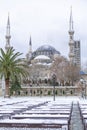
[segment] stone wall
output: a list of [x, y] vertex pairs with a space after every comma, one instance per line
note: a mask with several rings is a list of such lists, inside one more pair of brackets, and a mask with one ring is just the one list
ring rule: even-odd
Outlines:
[[[27, 86], [22, 86], [22, 90], [19, 91], [15, 93], [14, 91], [13, 96], [53, 96], [54, 88], [54, 86], [31, 86], [33, 87]], [[76, 86], [55, 86], [55, 95], [58, 96], [81, 96], [82, 94], [82, 90]], [[0, 96], [3, 96], [4, 93], [2, 89], [0, 89]]]
[[[53, 96], [54, 87], [52, 86], [34, 86], [30, 87], [28, 86], [26, 87], [26, 86], [21, 88], [23, 89], [20, 91], [20, 95], [23, 96]], [[58, 96], [77, 96], [81, 95], [81, 90], [80, 92], [77, 86], [55, 86], [55, 95]]]

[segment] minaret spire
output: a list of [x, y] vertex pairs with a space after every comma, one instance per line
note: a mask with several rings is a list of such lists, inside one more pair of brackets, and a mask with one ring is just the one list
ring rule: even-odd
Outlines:
[[73, 20], [72, 11], [72, 7], [71, 5], [70, 17], [70, 24], [69, 22], [70, 26], [69, 30], [72, 31], [73, 31]]
[[29, 46], [29, 53], [32, 53], [32, 44], [31, 37], [30, 35]]
[[10, 23], [9, 14], [8, 12], [8, 16], [7, 25], [11, 26], [10, 25]]
[[11, 39], [10, 30], [10, 23], [9, 12], [8, 15], [6, 30], [6, 37], [5, 35], [6, 39], [6, 46], [5, 47], [6, 51], [11, 48], [10, 43], [10, 37]]
[[69, 28], [69, 58], [71, 63], [74, 63], [74, 44], [75, 44], [73, 36], [74, 36], [73, 23], [72, 11], [72, 7], [71, 6], [70, 15]]
[[31, 37], [30, 35], [29, 44], [29, 50], [27, 54], [26, 55], [27, 61], [31, 61], [30, 60], [32, 56], [32, 44]]
[[30, 35], [29, 45], [32, 45], [31, 41], [31, 37]]

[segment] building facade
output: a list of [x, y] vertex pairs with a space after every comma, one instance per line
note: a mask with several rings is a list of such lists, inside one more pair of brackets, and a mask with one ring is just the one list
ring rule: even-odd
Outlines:
[[36, 80], [34, 81], [38, 80], [36, 81], [42, 80], [49, 79], [51, 75], [51, 73], [50, 69], [51, 65], [54, 60], [55, 57], [58, 56], [56, 57], [60, 56], [60, 52], [58, 51], [53, 47], [49, 45], [45, 45], [47, 44], [41, 46], [35, 50], [35, 51], [31, 53], [31, 47], [32, 43], [31, 45], [29, 44], [30, 51], [28, 52], [26, 56], [26, 61], [27, 59], [30, 69], [30, 75], [29, 75], [31, 80]]
[[75, 41], [74, 46], [74, 53], [75, 61], [76, 65], [77, 65], [81, 66], [81, 54], [80, 45], [80, 41]]
[[80, 41], [78, 41], [74, 40], [74, 35], [73, 22], [72, 11], [72, 7], [71, 9], [70, 15], [69, 28], [69, 58], [70, 62], [74, 64], [79, 66], [80, 68], [81, 66], [81, 57], [80, 52], [81, 54], [80, 49]]

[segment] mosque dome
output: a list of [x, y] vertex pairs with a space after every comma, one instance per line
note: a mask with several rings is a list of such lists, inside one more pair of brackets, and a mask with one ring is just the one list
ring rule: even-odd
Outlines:
[[46, 51], [50, 52], [51, 51], [53, 53], [59, 53], [60, 55], [60, 52], [56, 51], [57, 50], [53, 47], [49, 45], [44, 45], [40, 47], [35, 51]]
[[39, 55], [43, 55], [47, 56], [51, 58], [54, 54], [56, 54], [60, 55], [60, 52], [58, 51], [53, 47], [49, 45], [42, 45], [44, 46], [39, 46], [41, 47], [37, 48], [37, 50], [33, 52], [33, 57], [35, 57]]

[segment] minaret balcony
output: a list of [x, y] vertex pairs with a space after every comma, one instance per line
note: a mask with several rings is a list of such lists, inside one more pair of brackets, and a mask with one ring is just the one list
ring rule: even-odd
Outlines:
[[70, 40], [69, 43], [69, 45], [74, 45], [75, 41], [74, 43], [74, 40]]
[[10, 39], [12, 37], [9, 35], [4, 36], [7, 38], [5, 39]]
[[74, 30], [70, 30], [68, 31], [69, 35], [74, 35]]
[[70, 52], [69, 57], [74, 57], [75, 56], [72, 52], [71, 54]]

